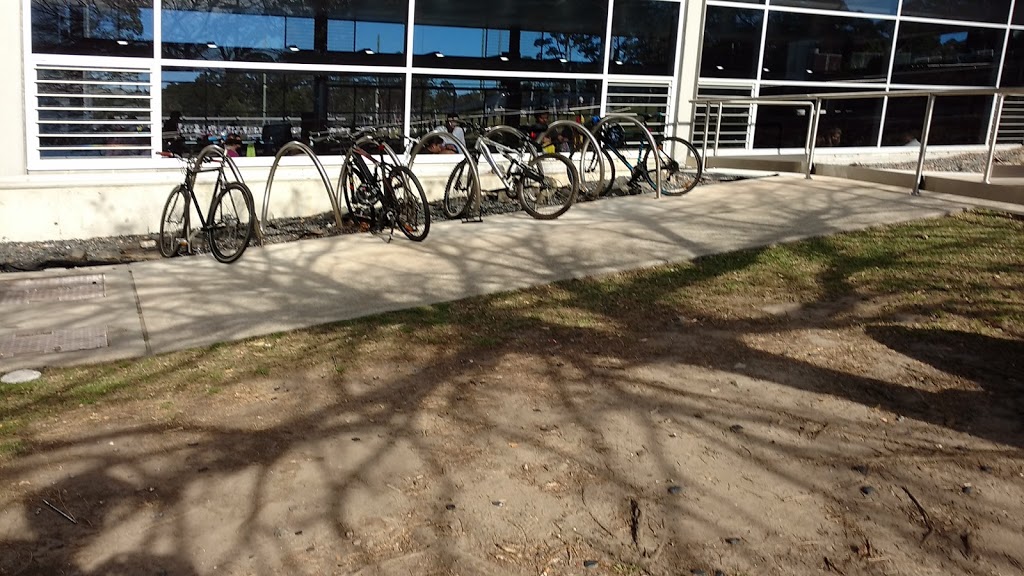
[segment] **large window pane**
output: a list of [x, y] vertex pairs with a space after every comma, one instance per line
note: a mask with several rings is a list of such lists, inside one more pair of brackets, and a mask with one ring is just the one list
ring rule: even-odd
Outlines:
[[[962, 145], [983, 144], [986, 140], [986, 134], [991, 112], [993, 97], [988, 96], [937, 97], [929, 139], [929, 144], [949, 145]], [[916, 145], [920, 140], [926, 106], [926, 98], [890, 98], [887, 109], [883, 145]]]
[[1024, 87], [1024, 30], [1011, 30], [1002, 74], [1001, 83], [1001, 87]]
[[173, 143], [173, 134], [165, 134], [165, 147], [177, 145], [193, 150], [233, 132], [241, 134], [246, 145], [252, 144], [256, 155], [274, 155], [281, 145], [292, 139], [307, 139], [310, 131], [355, 129], [370, 126], [401, 126], [404, 114], [403, 77], [396, 75], [315, 74], [253, 70], [212, 70], [165, 68], [163, 72], [163, 117], [166, 122], [180, 115], [177, 128], [183, 142]]
[[1005, 34], [1005, 30], [910, 22], [902, 22], [900, 29], [892, 79], [893, 83], [980, 86], [995, 86], [996, 72]]
[[678, 31], [680, 3], [652, 0], [615, 0], [613, 10], [612, 35], [610, 56], [610, 72], [620, 74], [673, 75]]
[[852, 81], [885, 82], [894, 25], [892, 21], [778, 12], [771, 12], [769, 19], [762, 75], [763, 79], [818, 81], [845, 80]]
[[600, 72], [603, 52], [602, 40], [607, 25], [607, 2], [600, 0], [494, 0], [490, 2], [451, 2], [447, 0], [418, 0], [416, 4], [416, 24], [414, 32], [414, 62], [415, 66], [566, 72]]
[[229, 3], [216, 0], [164, 0], [162, 14], [163, 54], [165, 58], [270, 62], [399, 65], [404, 64], [407, 0], [375, 0], [371, 2], [316, 2], [268, 3], [262, 0], [239, 0]]
[[1024, 3], [1018, 0], [1015, 5], [1013, 14], [1012, 23], [1018, 25], [1024, 25]]
[[764, 12], [760, 10], [748, 10], [716, 6], [707, 6], [700, 73], [701, 77], [742, 78], [752, 79], [756, 77], [756, 72]]
[[[816, 145], [820, 147], [853, 147], [876, 146], [881, 118], [882, 98], [855, 98], [838, 100], [823, 100]], [[807, 108], [762, 105], [758, 107], [755, 129], [755, 148], [802, 148], [806, 142], [809, 117]], [[828, 92], [848, 92], [848, 89], [829, 89], [798, 87], [767, 87], [761, 89], [761, 95], [770, 96]]]
[[50, 53], [116, 56], [149, 57], [153, 55], [153, 0], [97, 0], [87, 3], [80, 0], [33, 0], [31, 4], [32, 36], [32, 50], [36, 53]]
[[773, 0], [772, 4], [776, 6], [807, 7], [806, 8], [837, 10], [878, 14], [896, 15], [898, 6], [898, 0]]
[[1010, 0], [904, 0], [902, 15], [912, 16], [1003, 23], [1007, 22], [1009, 15]]
[[515, 127], [525, 127], [532, 124], [537, 113], [548, 112], [551, 120], [586, 118], [599, 108], [601, 85], [599, 81], [563, 80], [494, 79], [417, 76], [413, 79], [412, 108], [413, 134], [420, 135], [441, 125], [449, 113], [458, 113], [462, 119], [484, 125], [506, 124]]

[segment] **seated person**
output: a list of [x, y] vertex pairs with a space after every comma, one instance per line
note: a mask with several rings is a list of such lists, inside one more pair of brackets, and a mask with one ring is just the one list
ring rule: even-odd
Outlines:
[[450, 136], [443, 137], [443, 150], [434, 153], [459, 153], [460, 149], [456, 144], [457, 140], [464, 148], [466, 145], [465, 131], [459, 124], [459, 114], [452, 113], [447, 116], [445, 124], [436, 128], [439, 130], [445, 130]]

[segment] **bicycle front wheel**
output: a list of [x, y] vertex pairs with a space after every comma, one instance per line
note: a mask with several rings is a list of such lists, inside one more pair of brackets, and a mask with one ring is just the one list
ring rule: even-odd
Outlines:
[[516, 184], [518, 197], [524, 210], [536, 219], [548, 220], [557, 218], [569, 209], [577, 196], [580, 187], [578, 172], [570, 160], [557, 153], [547, 153], [533, 157], [525, 167]]
[[216, 259], [223, 263], [232, 263], [240, 257], [247, 247], [254, 233], [255, 214], [253, 197], [247, 186], [237, 181], [226, 185], [219, 193], [212, 204], [208, 229], [210, 249]]
[[459, 162], [451, 174], [446, 185], [442, 206], [442, 210], [446, 218], [453, 219], [465, 217], [469, 209], [470, 201], [473, 195], [475, 177], [474, 167], [469, 164], [471, 160], [467, 158]]
[[403, 234], [411, 240], [416, 241], [423, 241], [429, 233], [430, 225], [430, 212], [425, 193], [419, 180], [411, 170], [404, 166], [398, 166], [391, 171], [388, 185], [395, 201], [396, 221]]
[[177, 185], [172, 191], [168, 197], [161, 217], [159, 245], [159, 249], [162, 256], [168, 258], [180, 255], [188, 241], [190, 208], [188, 195], [183, 186]]
[[[661, 160], [662, 193], [669, 195], [681, 195], [690, 191], [699, 183], [703, 169], [702, 161], [696, 148], [689, 142], [681, 138], [671, 137], [662, 140], [659, 144], [657, 152]], [[653, 189], [656, 184], [657, 172], [654, 159], [649, 148], [644, 156], [642, 164], [643, 169], [646, 173], [647, 184]]]
[[[614, 184], [615, 178], [615, 167], [614, 162], [609, 152], [603, 148], [596, 150], [592, 147], [585, 145], [578, 158], [577, 168], [579, 173], [581, 194], [589, 198], [597, 198], [608, 193]], [[601, 175], [602, 163], [604, 171], [603, 180]]]

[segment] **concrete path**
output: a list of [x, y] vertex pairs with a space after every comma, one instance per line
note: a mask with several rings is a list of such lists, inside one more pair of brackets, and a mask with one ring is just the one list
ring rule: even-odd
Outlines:
[[682, 197], [625, 197], [577, 205], [555, 222], [536, 221], [524, 214], [485, 217], [484, 223], [434, 222], [428, 240], [418, 245], [398, 236], [388, 245], [380, 237], [362, 234], [250, 248], [236, 264], [223, 266], [208, 256], [162, 260], [106, 267], [0, 275], [0, 370], [89, 363], [158, 354], [390, 311], [575, 278], [688, 260], [701, 256], [904, 221], [945, 215], [980, 203], [947, 196], [911, 196], [906, 189], [821, 177], [782, 176], [703, 186]]

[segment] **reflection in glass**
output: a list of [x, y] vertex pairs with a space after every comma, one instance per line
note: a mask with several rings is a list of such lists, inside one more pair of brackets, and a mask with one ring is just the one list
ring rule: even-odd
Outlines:
[[817, 81], [840, 80], [875, 82], [884, 82], [890, 54], [894, 22], [879, 20], [777, 12], [772, 12], [769, 19], [762, 75], [764, 79]]
[[182, 116], [177, 128], [188, 150], [198, 148], [212, 141], [219, 141], [232, 132], [240, 134], [247, 145], [252, 143], [255, 155], [272, 155], [288, 140], [300, 139], [308, 143], [310, 132], [333, 131], [349, 131], [368, 126], [384, 127], [401, 125], [404, 113], [403, 78], [397, 75], [316, 74], [272, 71], [165, 68], [163, 72], [163, 117], [168, 120], [176, 112]]
[[609, 72], [616, 74], [673, 75], [679, 22], [680, 3], [652, 0], [615, 0], [613, 8], [612, 34], [609, 58], [610, 63]]
[[421, 135], [441, 125], [448, 114], [457, 112], [463, 120], [487, 126], [501, 124], [517, 127], [526, 127], [533, 123], [535, 115], [541, 112], [548, 112], [551, 120], [587, 118], [599, 109], [601, 86], [600, 81], [568, 80], [492, 79], [415, 76], [413, 82], [412, 106], [413, 136]]
[[31, 4], [32, 36], [32, 50], [36, 53], [49, 53], [141, 57], [151, 57], [153, 53], [153, 0], [98, 0], [86, 3], [79, 0], [33, 0]]
[[1009, 41], [1007, 48], [1000, 84], [1001, 87], [1024, 87], [1024, 30], [1011, 30], [1009, 36]]
[[910, 22], [903, 22], [900, 27], [892, 76], [892, 83], [949, 85], [994, 86], [996, 81], [996, 73], [1005, 34], [1005, 30]]
[[773, 0], [772, 5], [777, 6], [802, 7], [817, 9], [837, 10], [855, 12], [860, 12], [876, 14], [896, 15], [898, 6], [898, 0]]
[[764, 12], [760, 10], [748, 10], [715, 6], [707, 6], [700, 73], [701, 77], [743, 78], [754, 79], [757, 74], [758, 55]]
[[418, 0], [416, 4], [416, 24], [414, 32], [414, 64], [424, 67], [474, 68], [513, 70], [601, 72], [602, 42], [607, 22], [607, 2], [600, 0], [496, 0], [489, 2], [467, 2], [453, 3], [448, 0]]
[[372, 3], [330, 2], [277, 3], [269, 6], [263, 0], [239, 0], [228, 5], [216, 0], [164, 0], [162, 14], [163, 54], [164, 58], [269, 62], [398, 65], [404, 64], [407, 0], [376, 0]]
[[[882, 100], [878, 98], [823, 100], [816, 143], [817, 147], [853, 147], [876, 146], [881, 118]], [[755, 130], [755, 147], [774, 148], [803, 148], [806, 142], [809, 116], [807, 108], [797, 108], [785, 106], [758, 106]], [[768, 96], [808, 93], [807, 87], [762, 88], [761, 95]], [[826, 90], [813, 88], [814, 93], [842, 91], [846, 93], [847, 89]]]
[[1000, 23], [1006, 24], [1009, 16], [1010, 0], [904, 0], [902, 14], [906, 16], [911, 16]]
[[[964, 145], [983, 144], [986, 140], [986, 136], [993, 100], [992, 96], [942, 97], [936, 99], [932, 125], [929, 135], [929, 145]], [[920, 141], [926, 106], [926, 98], [890, 98], [887, 109], [883, 141], [883, 145], [892, 146], [910, 145], [917, 146]]]
[[1012, 24], [1019, 25], [1024, 25], [1024, 3], [1018, 0], [1015, 4], [1012, 20]]

